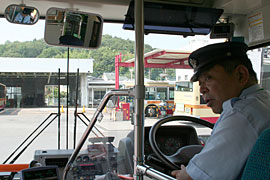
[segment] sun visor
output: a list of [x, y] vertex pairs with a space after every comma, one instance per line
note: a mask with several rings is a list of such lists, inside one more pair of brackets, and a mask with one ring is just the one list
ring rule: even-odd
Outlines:
[[[187, 36], [202, 35], [206, 35], [210, 33], [211, 29], [216, 23], [220, 17], [223, 12], [223, 9], [205, 8], [199, 7], [170, 4], [155, 3], [149, 2], [144, 2], [144, 31], [146, 34], [151, 33], [170, 34], [174, 34]], [[123, 27], [123, 29], [134, 30], [135, 28], [134, 24], [135, 20], [134, 15], [134, 1], [131, 1], [126, 16]]]

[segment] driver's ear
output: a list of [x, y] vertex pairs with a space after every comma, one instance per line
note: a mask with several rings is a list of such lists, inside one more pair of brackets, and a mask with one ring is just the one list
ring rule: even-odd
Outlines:
[[234, 72], [236, 77], [238, 81], [241, 86], [245, 87], [249, 80], [249, 72], [246, 66], [242, 65], [238, 65], [235, 69]]

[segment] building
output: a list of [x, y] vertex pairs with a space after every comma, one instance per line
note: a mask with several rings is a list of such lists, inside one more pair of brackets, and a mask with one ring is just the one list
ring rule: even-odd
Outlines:
[[[88, 91], [89, 103], [89, 107], [97, 107], [101, 101], [104, 95], [108, 92], [113, 89], [115, 89], [115, 73], [103, 73], [102, 78], [98, 78], [89, 76], [88, 79]], [[121, 88], [121, 83], [122, 81], [126, 81], [129, 79], [125, 77], [119, 77], [120, 81], [120, 86]]]
[[[54, 92], [57, 89], [60, 82], [60, 91], [63, 92], [67, 90], [67, 59], [41, 58], [20, 58], [0, 57], [0, 82], [7, 86], [7, 107], [36, 107], [57, 106], [58, 102]], [[69, 105], [75, 105], [77, 81], [77, 71], [79, 71], [79, 83], [78, 90], [79, 88], [78, 102], [80, 106], [88, 106], [88, 99], [87, 76], [93, 72], [93, 59], [69, 59]], [[66, 98], [61, 98], [62, 105], [66, 105]]]

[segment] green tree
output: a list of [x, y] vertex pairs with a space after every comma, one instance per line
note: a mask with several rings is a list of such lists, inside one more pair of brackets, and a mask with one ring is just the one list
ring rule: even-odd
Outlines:
[[36, 57], [41, 58], [47, 58], [56, 57], [60, 54], [64, 52], [64, 51], [66, 51], [61, 48], [52, 47], [48, 47], [48, 48], [42, 50], [42, 52]]
[[97, 77], [101, 77], [104, 72], [115, 72], [115, 56], [119, 53], [114, 50], [113, 51], [110, 47], [104, 46], [96, 50], [91, 52], [91, 56], [94, 60], [94, 69], [93, 76]]
[[[110, 35], [103, 35], [102, 40], [101, 47], [97, 49], [92, 50], [76, 48], [70, 48], [69, 55], [70, 58], [74, 58], [87, 59], [89, 58], [94, 59], [94, 71], [92, 76], [97, 77], [101, 77], [104, 72], [115, 72], [115, 56], [121, 53], [122, 55], [122, 62], [134, 58], [135, 46], [135, 42], [131, 40], [125, 40], [121, 38], [117, 37], [113, 37]], [[20, 57], [43, 58], [67, 58], [67, 47], [61, 47], [51, 46], [47, 45], [43, 39], [38, 40], [34, 39], [33, 41], [20, 42], [16, 41], [14, 42], [6, 41], [4, 45], [0, 45], [0, 57]], [[150, 75], [151, 79], [156, 80], [160, 80], [160, 75], [163, 71], [163, 69], [151, 69]], [[130, 73], [129, 68], [124, 67], [120, 67], [120, 75], [123, 76], [130, 77]], [[151, 46], [146, 44], [144, 49], [145, 53], [154, 50]], [[175, 78], [175, 71], [176, 70], [172, 69], [167, 71], [170, 77]], [[150, 69], [146, 68], [145, 71], [145, 75], [148, 79]]]

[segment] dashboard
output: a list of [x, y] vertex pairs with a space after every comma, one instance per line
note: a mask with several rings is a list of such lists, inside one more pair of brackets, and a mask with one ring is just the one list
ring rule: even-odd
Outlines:
[[[161, 151], [166, 155], [171, 155], [175, 153], [178, 149], [184, 146], [191, 144], [200, 145], [197, 134], [195, 128], [191, 126], [182, 125], [174, 126], [176, 125], [172, 126], [161, 126], [158, 130], [156, 134], [156, 138], [157, 144]], [[149, 134], [151, 127], [145, 127], [145, 145], [144, 152], [146, 156], [152, 154], [153, 152], [150, 145], [149, 138]]]
[[[120, 140], [118, 148], [114, 147], [111, 142], [114, 140], [114, 137], [89, 138], [90, 143], [83, 152], [82, 150], [70, 168], [70, 171], [68, 175], [68, 179], [94, 179], [99, 176], [106, 176], [110, 172], [111, 179], [115, 180], [119, 179], [115, 173], [122, 174], [133, 174], [134, 169], [133, 167], [134, 131], [131, 131], [126, 138]], [[200, 143], [195, 128], [187, 125], [168, 125], [159, 127], [156, 133], [156, 142], [160, 150], [167, 156], [175, 154], [181, 147], [192, 144], [199, 145]], [[52, 165], [57, 165], [59, 168], [59, 175], [62, 177], [64, 167], [71, 152], [69, 152], [63, 159], [63, 152], [61, 153], [61, 157], [56, 157], [53, 152], [48, 151], [48, 153], [38, 156], [39, 153], [36, 154], [36, 161], [46, 166], [45, 167], [31, 168], [23, 172], [25, 179], [29, 179], [42, 176], [42, 179], [57, 179], [58, 174]], [[144, 152], [146, 164], [162, 172], [166, 173], [169, 169], [155, 155], [149, 143], [149, 134], [151, 127], [145, 127]], [[42, 153], [46, 153], [42, 149]]]

